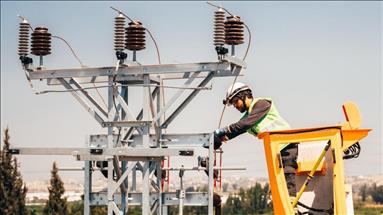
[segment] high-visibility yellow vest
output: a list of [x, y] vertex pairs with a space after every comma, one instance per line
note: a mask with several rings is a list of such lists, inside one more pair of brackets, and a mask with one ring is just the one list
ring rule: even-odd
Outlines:
[[[281, 130], [286, 130], [290, 129], [290, 125], [282, 118], [277, 110], [274, 105], [271, 99], [263, 98], [253, 98], [249, 108], [243, 116], [242, 119], [245, 118], [251, 113], [254, 106], [256, 102], [260, 100], [265, 99], [272, 103], [268, 113], [251, 127], [246, 131], [249, 133], [255, 136], [260, 133], [268, 131]], [[280, 146], [280, 150], [281, 150], [290, 143], [285, 143], [287, 144], [281, 144]]]

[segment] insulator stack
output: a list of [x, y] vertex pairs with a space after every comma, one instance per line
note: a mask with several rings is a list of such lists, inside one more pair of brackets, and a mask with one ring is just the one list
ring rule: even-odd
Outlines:
[[27, 20], [24, 19], [21, 23], [20, 21], [19, 30], [19, 43], [18, 52], [19, 56], [24, 56], [28, 55], [29, 51], [29, 32], [30, 26]]
[[133, 21], [135, 22], [130, 22], [128, 27], [126, 29], [126, 49], [134, 51], [142, 50], [145, 49], [145, 29], [142, 25], [142, 23], [138, 21]]
[[44, 27], [36, 27], [33, 33], [32, 34], [32, 44], [31, 53], [34, 55], [39, 56], [43, 56], [51, 54], [51, 35], [52, 34], [48, 33], [48, 28]]
[[225, 22], [224, 24], [225, 26], [225, 44], [232, 45], [238, 45], [244, 43], [243, 22], [241, 21], [239, 16], [229, 16]]
[[223, 46], [225, 42], [225, 13], [220, 7], [219, 10], [215, 11], [214, 18], [214, 45], [217, 46]]
[[121, 51], [125, 49], [125, 17], [121, 14], [120, 14], [116, 17], [115, 18], [115, 30], [114, 47], [115, 51]]

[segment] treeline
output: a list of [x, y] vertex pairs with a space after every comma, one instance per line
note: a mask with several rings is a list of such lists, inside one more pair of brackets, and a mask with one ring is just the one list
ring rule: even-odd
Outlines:
[[369, 186], [366, 184], [362, 185], [359, 190], [360, 201], [365, 202], [368, 200], [372, 200], [374, 203], [379, 204], [383, 204], [383, 185], [376, 186], [378, 185], [375, 183], [370, 186]]
[[223, 209], [224, 214], [263, 214], [272, 212], [271, 192], [268, 184], [262, 187], [259, 183], [254, 184], [256, 185], [249, 189], [245, 190], [241, 188], [238, 194], [230, 194], [224, 206]]

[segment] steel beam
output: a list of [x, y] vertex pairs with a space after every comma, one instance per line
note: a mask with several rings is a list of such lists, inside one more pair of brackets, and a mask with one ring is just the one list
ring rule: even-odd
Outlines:
[[85, 97], [102, 113], [104, 117], [107, 117], [107, 113], [96, 101], [87, 91], [82, 89], [82, 86], [75, 80], [77, 79], [72, 78], [71, 80], [75, 86], [79, 89], [80, 89], [80, 93], [81, 91]]
[[[200, 91], [199, 89], [195, 89], [179, 106], [165, 121], [161, 126], [163, 128], [167, 128], [167, 127], [174, 119], [186, 106]], [[204, 87], [214, 76], [214, 72], [210, 72], [206, 78], [197, 86], [199, 87]]]
[[[185, 88], [183, 89], [179, 89], [173, 96], [166, 104], [165, 107], [161, 108], [161, 109], [154, 118], [153, 121], [157, 121], [164, 113], [180, 96], [185, 90]], [[193, 81], [196, 78], [194, 77], [200, 73], [194, 73], [184, 84], [182, 87], [185, 87], [190, 86], [190, 85]]]
[[[101, 116], [94, 111], [80, 95], [75, 91], [70, 91], [70, 92], [87, 111], [89, 113], [101, 124], [104, 120]], [[59, 79], [61, 83], [65, 88], [69, 90], [73, 90], [73, 88], [63, 79]]]
[[126, 116], [127, 116], [131, 119], [132, 119], [133, 121], [134, 117], [129, 107], [126, 102], [122, 96], [118, 94], [117, 97], [117, 99], [122, 108], [124, 112], [123, 120], [126, 120]]
[[[129, 128], [129, 129], [125, 135], [121, 135], [123, 136], [122, 140], [126, 141], [126, 140], [130, 139], [130, 138], [133, 133], [133, 129], [135, 128]], [[140, 121], [143, 117], [143, 109], [141, 109], [141, 110], [138, 115], [137, 114], [136, 120]], [[159, 87], [155, 87], [152, 93], [152, 97], [156, 97], [155, 96], [158, 92], [159, 91]]]
[[91, 166], [91, 161], [85, 161], [84, 164], [84, 215], [90, 215], [90, 194], [92, 191], [92, 172], [90, 168]]
[[[200, 91], [201, 90], [195, 89], [189, 95], [179, 106], [165, 121], [161, 126], [161, 128], [167, 128], [167, 127], [190, 102]], [[215, 74], [212, 70], [203, 81], [202, 80], [198, 86], [199, 87], [204, 87], [215, 75]], [[242, 67], [236, 67], [236, 69], [233, 69], [233, 73], [236, 74], [240, 74], [242, 70]]]
[[[117, 72], [117, 76], [121, 76], [123, 75], [128, 76], [156, 74], [182, 73], [197, 72], [206, 72], [222, 70], [229, 70], [231, 64], [228, 62], [207, 62], [205, 63], [197, 63], [175, 64], [148, 65], [136, 66], [132, 66], [126, 67], [120, 66]], [[115, 67], [106, 67], [92, 68], [82, 68], [60, 69], [34, 70], [29, 73], [31, 80], [43, 79], [58, 78], [89, 77], [110, 76], [114, 75]]]
[[[116, 78], [116, 82], [122, 83], [122, 85], [132, 85], [132, 86], [136, 85], [143, 84], [143, 80], [142, 76], [129, 76], [123, 77], [117, 76]], [[76, 79], [79, 84], [100, 83], [107, 83], [108, 78], [107, 76], [103, 76], [97, 77], [93, 76], [95, 77], [81, 77], [76, 78]], [[187, 72], [185, 73], [179, 73], [163, 74], [161, 75], [163, 80], [173, 80], [186, 79], [190, 78], [191, 74], [193, 74], [193, 72]], [[241, 74], [234, 74], [233, 71], [229, 70], [218, 70], [220, 71], [216, 71], [215, 77], [227, 77], [239, 75], [237, 76], [244, 76]], [[55, 78], [51, 78], [47, 79], [47, 85], [61, 85], [61, 83]], [[155, 84], [160, 82], [161, 81], [154, 76], [150, 76], [151, 82], [151, 84]], [[205, 74], [200, 74], [195, 77], [197, 78], [206, 78], [207, 74], [203, 73]], [[72, 84], [70, 80], [67, 78], [69, 84]], [[98, 86], [102, 88], [102, 85]]]
[[107, 122], [102, 122], [101, 125], [103, 127], [141, 127], [149, 125], [153, 122], [151, 121], [105, 121]]
[[[150, 162], [148, 161], [143, 161], [142, 178], [142, 214], [150, 214], [150, 199], [149, 201], [150, 193], [150, 187], [149, 183], [150, 179], [149, 174], [150, 176]], [[150, 99], [149, 94], [151, 93], [149, 87], [144, 87], [143, 90], [143, 120], [145, 121], [149, 121], [150, 119], [149, 113], [150, 109], [149, 107]], [[150, 127], [151, 126], [147, 125], [143, 127], [142, 140], [142, 144], [144, 148], [149, 148], [149, 142], [150, 140], [149, 135], [150, 131]], [[149, 75], [145, 73], [144, 78], [144, 84], [148, 84], [149, 82]]]
[[[183, 201], [183, 206], [208, 206], [208, 192], [186, 192]], [[162, 192], [163, 206], [174, 206], [179, 205], [179, 199], [176, 192]], [[91, 199], [90, 203], [92, 206], [101, 205], [107, 205], [107, 197], [105, 192], [99, 192], [97, 193], [91, 193]], [[142, 205], [142, 193], [130, 192], [127, 198], [130, 206], [136, 205]], [[154, 203], [158, 199], [158, 195], [155, 193], [150, 193], [150, 203]], [[121, 199], [119, 197], [120, 193], [115, 193], [116, 204], [119, 205], [122, 203], [117, 199]]]
[[[162, 146], [174, 147], [181, 146], [188, 146], [199, 147], [203, 145], [208, 145], [210, 138], [211, 133], [197, 133], [191, 134], [181, 133], [179, 134], [161, 134], [162, 138], [158, 140]], [[98, 134], [96, 135], [90, 135], [88, 141], [90, 146], [96, 148], [103, 147], [107, 145], [107, 135], [103, 134]], [[133, 143], [133, 145], [142, 145], [142, 138], [140, 134], [135, 134], [131, 136], [130, 143]], [[149, 137], [150, 142], [148, 144], [152, 146], [156, 144], [157, 138], [155, 134], [150, 134]], [[114, 142], [117, 138], [117, 135], [113, 135]]]
[[180, 149], [180, 148], [174, 149], [176, 148], [144, 148], [124, 147], [106, 148], [102, 148], [102, 151], [97, 154], [91, 153], [92, 149], [86, 148], [50, 148], [42, 147], [44, 148], [30, 147], [22, 147], [18, 148], [13, 148], [9, 150], [18, 150], [18, 153], [14, 154], [27, 155], [63, 155], [84, 156], [86, 155], [91, 156], [93, 155], [95, 159], [98, 156], [107, 158], [113, 156], [113, 155], [127, 157], [142, 157], [157, 158], [165, 156], [192, 156], [184, 152], [194, 152], [194, 150], [189, 148]]
[[208, 150], [210, 161], [208, 167], [208, 172], [210, 173], [208, 179], [208, 215], [213, 215], [213, 202], [214, 184], [214, 180], [213, 175], [215, 174], [212, 174], [214, 170], [213, 171], [214, 165], [213, 159], [214, 157], [214, 145], [213, 140], [214, 138], [212, 134], [211, 136], [209, 146], [209, 150]]

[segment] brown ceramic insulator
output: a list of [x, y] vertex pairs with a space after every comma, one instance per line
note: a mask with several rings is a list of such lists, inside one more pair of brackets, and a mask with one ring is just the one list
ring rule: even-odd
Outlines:
[[222, 9], [218, 9], [220, 10], [215, 11], [214, 16], [214, 45], [217, 46], [223, 46], [225, 42], [225, 13]]
[[29, 51], [29, 30], [30, 28], [29, 23], [24, 20], [24, 21], [20, 23], [19, 28], [19, 40], [18, 53], [20, 56], [24, 56], [28, 55]]
[[142, 25], [142, 23], [138, 21], [133, 21], [135, 22], [130, 22], [129, 25], [126, 29], [126, 49], [134, 51], [142, 50], [145, 49], [145, 29]]
[[232, 45], [238, 45], [244, 43], [244, 25], [239, 16], [234, 16], [236, 17], [230, 16], [229, 16], [225, 22], [225, 44]]
[[33, 33], [32, 34], [32, 38], [31, 53], [34, 55], [39, 56], [43, 56], [51, 54], [51, 35], [52, 34], [48, 33], [48, 29], [44, 27], [36, 27]]
[[120, 14], [116, 17], [115, 18], [115, 29], [114, 34], [115, 32], [114, 43], [114, 50], [117, 51], [121, 51], [125, 49], [125, 17], [121, 14]]

